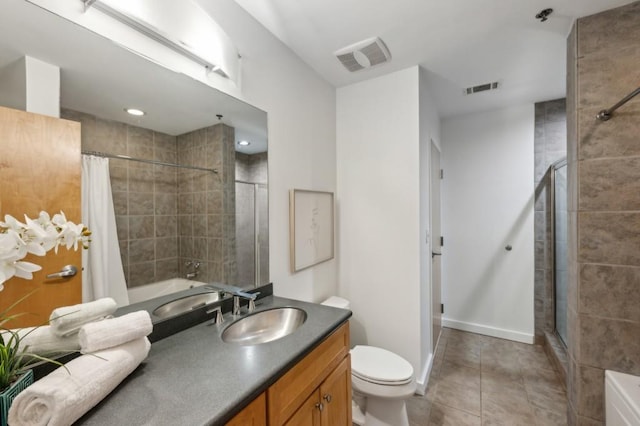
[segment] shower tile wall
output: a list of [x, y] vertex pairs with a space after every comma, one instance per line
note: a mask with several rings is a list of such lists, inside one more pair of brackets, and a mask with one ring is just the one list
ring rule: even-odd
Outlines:
[[177, 137], [178, 162], [195, 166], [218, 169], [218, 174], [203, 171], [183, 170], [178, 171], [178, 215], [179, 261], [180, 270], [183, 275], [194, 270], [187, 262], [198, 262], [200, 266], [197, 280], [207, 282], [215, 281], [236, 284], [237, 278], [235, 223], [235, 132], [233, 128], [223, 124], [217, 125], [191, 132]]
[[171, 162], [218, 169], [218, 174], [148, 164], [116, 159], [110, 159], [110, 171], [119, 242], [125, 275], [128, 287], [133, 287], [180, 276], [192, 271], [186, 262], [200, 262], [199, 275], [196, 279], [204, 282], [217, 281], [233, 283], [237, 274], [235, 255], [235, 167], [234, 128], [221, 124], [189, 133], [177, 137], [118, 122], [105, 120], [85, 113], [62, 109], [61, 117], [82, 123], [82, 149], [115, 154], [124, 154], [139, 158]]
[[534, 181], [536, 189], [535, 214], [535, 334], [537, 344], [543, 344], [545, 333], [553, 333], [554, 324], [552, 268], [553, 269], [551, 223], [550, 177], [547, 171], [552, 164], [566, 156], [566, 103], [564, 98], [535, 104], [535, 131], [534, 144], [535, 172]]
[[[175, 168], [140, 163], [124, 160], [110, 159], [111, 180], [121, 256], [128, 287], [132, 287], [176, 277], [178, 273], [177, 226], [178, 221], [177, 208], [177, 176]], [[176, 137], [123, 123], [105, 120], [85, 113], [62, 109], [61, 114], [62, 118], [82, 122], [82, 149], [115, 154], [123, 154], [145, 159], [173, 162], [177, 160]]]
[[609, 369], [640, 376], [640, 247], [640, 147], [638, 136], [640, 132], [640, 99], [635, 99], [620, 108], [608, 122], [599, 122], [594, 119], [597, 112], [612, 105], [636, 88], [640, 78], [640, 1], [578, 20], [568, 39], [568, 79], [567, 84], [569, 187], [569, 354], [570, 358], [568, 388], [570, 425], [602, 425], [604, 421], [604, 370]]

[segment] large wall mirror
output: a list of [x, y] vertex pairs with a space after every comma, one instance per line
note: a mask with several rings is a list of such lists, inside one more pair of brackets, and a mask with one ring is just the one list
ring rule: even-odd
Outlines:
[[[60, 67], [61, 118], [81, 122], [81, 151], [100, 157], [128, 156], [134, 159], [109, 158], [109, 166], [117, 239], [128, 292], [132, 303], [204, 283], [221, 282], [247, 288], [269, 283], [268, 249], [267, 116], [265, 112], [205, 85], [187, 76], [171, 71], [133, 53], [107, 39], [23, 0], [10, 0], [4, 5], [0, 19], [0, 105], [16, 109], [11, 97], [2, 91], [2, 81], [15, 75], [17, 65], [26, 56]], [[146, 114], [140, 117], [132, 116], [123, 111], [128, 107], [140, 108]], [[56, 147], [43, 147], [43, 151], [33, 155], [47, 155], [47, 150]], [[247, 141], [250, 145], [242, 146], [239, 141]]]

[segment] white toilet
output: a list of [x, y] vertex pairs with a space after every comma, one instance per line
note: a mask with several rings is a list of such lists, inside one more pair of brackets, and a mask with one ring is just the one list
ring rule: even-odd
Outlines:
[[[378, 347], [358, 345], [351, 350], [351, 374], [353, 394], [353, 423], [362, 426], [409, 426], [405, 400], [414, 394], [416, 389], [412, 365], [406, 360], [394, 353]], [[321, 304], [350, 310], [350, 303], [345, 299], [333, 296], [326, 300]]]

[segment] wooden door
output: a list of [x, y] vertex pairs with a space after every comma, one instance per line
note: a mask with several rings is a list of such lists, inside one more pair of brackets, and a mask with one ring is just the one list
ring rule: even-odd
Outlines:
[[[81, 149], [80, 124], [71, 121], [0, 107], [0, 217], [9, 214], [23, 222], [25, 214], [35, 219], [43, 209], [52, 215], [62, 210], [68, 219], [76, 223], [81, 223], [80, 209]], [[0, 312], [26, 294], [37, 290], [12, 310], [12, 313], [29, 312], [8, 325], [10, 327], [19, 327], [46, 323], [53, 308], [81, 303], [81, 250], [75, 251], [61, 247], [57, 254], [51, 251], [42, 257], [30, 255], [25, 259], [41, 266], [42, 270], [35, 273], [32, 280], [26, 280], [15, 277], [4, 283], [4, 289], [0, 294]], [[60, 271], [64, 265], [75, 265], [79, 271], [74, 278], [46, 279], [46, 275]]]
[[441, 260], [442, 256], [441, 223], [441, 204], [440, 189], [441, 177], [440, 152], [432, 139], [431, 144], [431, 176], [430, 180], [431, 230], [431, 249], [432, 253], [431, 278], [432, 316], [433, 335], [432, 336], [432, 350], [434, 354], [440, 334], [442, 321], [441, 301]]
[[323, 426], [349, 426], [352, 424], [351, 401], [351, 380], [350, 355], [348, 355], [325, 380], [320, 387], [320, 396], [323, 409], [321, 412], [321, 422]]
[[286, 421], [285, 426], [320, 426], [321, 422], [320, 400], [320, 395], [318, 389], [312, 393], [298, 409], [294, 413], [290, 419]]

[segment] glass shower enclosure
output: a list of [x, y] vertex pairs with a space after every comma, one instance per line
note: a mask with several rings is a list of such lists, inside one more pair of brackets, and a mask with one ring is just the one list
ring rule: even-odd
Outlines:
[[238, 283], [245, 287], [251, 284], [257, 287], [269, 283], [268, 255], [269, 251], [268, 228], [268, 184], [247, 182], [236, 180], [235, 186], [236, 206], [236, 256], [237, 264], [243, 266], [238, 268]]
[[551, 165], [551, 186], [552, 190], [551, 197], [553, 266], [552, 271], [554, 290], [555, 332], [566, 347], [567, 343], [567, 304], [568, 266], [567, 243], [568, 239], [567, 208], [567, 161], [563, 159]]

